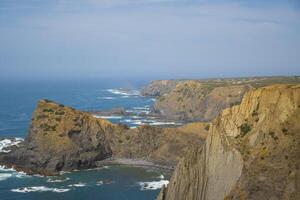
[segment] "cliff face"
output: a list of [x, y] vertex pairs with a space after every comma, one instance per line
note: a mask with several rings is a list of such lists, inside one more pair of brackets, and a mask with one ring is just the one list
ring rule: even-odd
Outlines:
[[202, 134], [196, 133], [190, 127], [172, 128], [163, 128], [146, 126], [142, 126], [135, 129], [130, 129], [124, 125], [115, 125], [103, 119], [98, 119], [89, 114], [52, 102], [45, 100], [41, 100], [33, 114], [32, 119], [28, 135], [23, 143], [18, 147], [14, 147], [11, 152], [0, 154], [0, 164], [9, 166], [13, 166], [17, 169], [23, 170], [29, 173], [52, 174], [62, 170], [66, 171], [70, 170], [97, 167], [97, 162], [109, 158], [137, 158], [142, 159], [160, 164], [171, 165], [175, 165], [178, 159], [186, 153], [189, 146], [197, 146], [202, 144], [208, 130], [205, 124], [192, 124], [188, 126], [197, 126]]
[[110, 132], [114, 127], [112, 124], [104, 120], [99, 120], [86, 113], [82, 113], [74, 109], [45, 100], [39, 102], [37, 107], [33, 114], [31, 123], [28, 135], [21, 147], [8, 154], [2, 155], [4, 162], [17, 168], [24, 168], [25, 171], [46, 174], [50, 174], [57, 171], [66, 170], [94, 167], [96, 161], [106, 158], [112, 155], [112, 152], [104, 132]]
[[223, 111], [214, 121], [210, 129], [205, 145], [194, 148], [192, 151], [179, 162], [167, 188], [163, 188], [158, 198], [160, 200], [176, 200], [174, 199], [187, 200], [251, 199], [289, 199], [293, 200], [300, 199], [300, 173], [299, 169], [300, 159], [300, 136], [299, 132], [300, 128], [300, 85], [274, 85], [247, 92], [240, 105], [232, 107]]
[[172, 118], [183, 120], [194, 120], [209, 121], [213, 119], [224, 109], [233, 105], [240, 103], [244, 93], [251, 89], [252, 87], [248, 85], [234, 85], [221, 87], [213, 84], [202, 83], [198, 81], [185, 81], [177, 84], [175, 88], [167, 94], [158, 98], [154, 106], [154, 110], [158, 113], [162, 115], [167, 117]]
[[152, 126], [141, 126], [135, 129], [130, 129], [120, 134], [116, 134], [114, 133], [109, 136], [110, 140], [110, 144], [115, 158], [135, 158], [142, 159], [153, 162], [158, 164], [170, 166], [175, 166], [178, 160], [182, 157], [189, 151], [190, 147], [202, 145], [205, 139], [209, 128], [209, 124], [201, 123], [193, 123], [177, 128], [164, 128]]

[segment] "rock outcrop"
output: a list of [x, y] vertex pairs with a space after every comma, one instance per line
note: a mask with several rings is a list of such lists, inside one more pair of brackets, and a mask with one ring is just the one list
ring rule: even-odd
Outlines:
[[[205, 138], [208, 128], [208, 124], [192, 124], [187, 127], [173, 128], [161, 128], [153, 126], [142, 126], [135, 129], [130, 129], [126, 125], [118, 124], [113, 124], [104, 119], [97, 119], [90, 114], [73, 109], [69, 107], [46, 100], [41, 100], [33, 114], [29, 132], [24, 142], [17, 147], [13, 147], [9, 153], [4, 153], [0, 154], [0, 165], [12, 166], [19, 170], [23, 170], [29, 173], [36, 173], [49, 175], [54, 174], [62, 170], [66, 171], [76, 169], [92, 168], [97, 166], [98, 161], [104, 160], [110, 158], [135, 158], [147, 160], [158, 164], [172, 166], [176, 164], [177, 160], [185, 154], [190, 146], [197, 146], [201, 144]], [[196, 132], [190, 127], [196, 126], [203, 131]]]
[[248, 199], [293, 200], [300, 199], [300, 172], [299, 168], [300, 162], [300, 125], [299, 121], [300, 117], [300, 85], [275, 85], [256, 89], [246, 93], [240, 105], [234, 106], [223, 111], [212, 123], [205, 145], [194, 148], [179, 162], [168, 186], [162, 189], [157, 200], [213, 200], [230, 199], [239, 200]]

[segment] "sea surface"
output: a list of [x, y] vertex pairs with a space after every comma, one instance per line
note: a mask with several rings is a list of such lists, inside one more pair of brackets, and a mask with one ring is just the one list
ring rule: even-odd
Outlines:
[[[96, 111], [107, 110], [117, 107], [124, 107], [127, 111], [133, 114], [129, 116], [104, 116], [110, 121], [116, 123], [125, 123], [132, 128], [142, 124], [148, 124], [157, 125], [167, 123], [165, 122], [160, 122], [150, 117], [141, 117], [140, 113], [147, 114], [155, 100], [153, 98], [140, 96], [139, 89], [146, 84], [146, 81], [128, 81], [112, 80], [106, 81], [88, 80], [56, 81], [0, 81], [0, 151], [5, 152], [4, 146], [15, 145], [25, 137], [31, 120], [31, 115], [34, 110], [37, 103], [40, 99], [49, 99], [83, 111]], [[114, 200], [154, 200], [162, 186], [168, 183], [169, 172], [159, 169], [135, 167], [123, 166], [106, 166], [102, 168], [92, 170], [76, 171], [69, 173], [64, 173], [60, 176], [54, 177], [29, 176], [11, 169], [6, 169], [0, 165], [0, 200], [17, 199], [41, 199], [45, 200], [56, 199], [85, 199]]]

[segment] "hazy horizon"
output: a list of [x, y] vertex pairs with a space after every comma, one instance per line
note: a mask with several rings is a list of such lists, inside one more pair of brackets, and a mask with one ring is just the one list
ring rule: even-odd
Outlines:
[[253, 76], [289, 76], [300, 75], [300, 3], [294, 0], [287, 1], [277, 0], [270, 2], [234, 0], [184, 0], [81, 0], [71, 1], [45, 0], [41, 1], [31, 0], [24, 1], [10, 0], [1, 0], [0, 5], [0, 80], [33, 79], [145, 79], [149, 80], [154, 79], [221, 78]]

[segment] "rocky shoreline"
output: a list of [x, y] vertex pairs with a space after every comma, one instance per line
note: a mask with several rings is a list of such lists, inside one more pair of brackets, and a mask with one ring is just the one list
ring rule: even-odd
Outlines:
[[[300, 116], [300, 84], [278, 84], [269, 86], [247, 89], [237, 97], [242, 99], [238, 105], [231, 105], [219, 113], [215, 110], [216, 118], [210, 122], [194, 122], [175, 127], [165, 127], [142, 125], [132, 129], [123, 124], [114, 124], [104, 119], [98, 118], [88, 112], [82, 112], [67, 106], [47, 100], [41, 100], [34, 111], [29, 131], [25, 140], [0, 152], [0, 164], [29, 174], [56, 175], [63, 171], [69, 171], [94, 168], [110, 165], [125, 165], [160, 168], [172, 171], [176, 167], [168, 186], [163, 188], [158, 196], [158, 200], [175, 200], [248, 199], [253, 200], [257, 199], [296, 200], [300, 198], [300, 161], [298, 157], [300, 150], [299, 120]], [[193, 81], [183, 82], [176, 82], [175, 90], [187, 98], [186, 102], [195, 101], [193, 92], [201, 92], [203, 87]], [[240, 82], [238, 86], [228, 86], [229, 90], [218, 86], [211, 89], [231, 94], [232, 89], [249, 87]], [[165, 91], [157, 93], [159, 99], [163, 97], [173, 98], [174, 91], [168, 87]], [[221, 101], [225, 97], [231, 99], [236, 97], [230, 97], [219, 94], [217, 101]], [[179, 89], [182, 85], [189, 88], [188, 94]], [[218, 111], [224, 106], [217, 106]]]
[[[173, 167], [182, 156], [186, 154], [191, 146], [197, 146], [203, 144], [207, 132], [205, 123], [194, 124], [177, 128], [167, 128], [145, 125], [133, 129], [121, 124], [113, 124], [104, 119], [99, 119], [88, 113], [79, 111], [69, 107], [47, 100], [41, 100], [33, 114], [29, 132], [24, 141], [17, 146], [8, 148], [9, 152], [0, 154], [0, 164], [24, 171], [30, 174], [35, 173], [46, 175], [55, 175], [62, 171], [71, 171], [75, 169], [85, 169], [97, 167], [97, 162], [110, 158], [121, 159], [140, 159], [154, 163], [158, 166], [168, 166]], [[202, 134], [194, 131], [190, 126], [196, 126], [202, 130]]]

